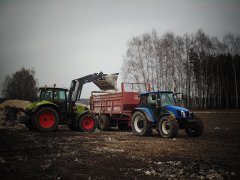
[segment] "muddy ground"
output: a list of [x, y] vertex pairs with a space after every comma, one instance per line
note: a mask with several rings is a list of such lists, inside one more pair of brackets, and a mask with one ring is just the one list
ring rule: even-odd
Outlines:
[[59, 127], [59, 131], [48, 133], [32, 132], [23, 127], [4, 127], [0, 128], [0, 171], [1, 179], [240, 179], [240, 113], [235, 112], [233, 113], [200, 113], [198, 114], [203, 121], [205, 128], [203, 136], [199, 138], [188, 138], [185, 134], [183, 130], [181, 130], [178, 137], [173, 139], [164, 139], [158, 136], [155, 131], [151, 137], [141, 137], [133, 136], [131, 132], [122, 132], [116, 129], [106, 132], [83, 133], [70, 131], [64, 126]]

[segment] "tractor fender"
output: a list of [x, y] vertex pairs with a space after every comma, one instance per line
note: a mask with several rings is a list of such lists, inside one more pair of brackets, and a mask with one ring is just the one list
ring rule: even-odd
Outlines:
[[145, 117], [146, 115], [147, 120], [154, 123], [158, 121], [156, 119], [150, 110], [149, 108], [143, 107], [138, 107], [136, 108], [135, 108], [133, 112], [132, 113], [132, 114], [137, 111], [139, 111], [143, 113], [144, 113]]
[[188, 118], [190, 119], [185, 119], [183, 122], [185, 127], [187, 127], [191, 125], [191, 124], [195, 124], [201, 121], [199, 118]]
[[31, 114], [33, 114], [39, 110], [40, 108], [45, 107], [50, 107], [54, 109], [58, 112], [59, 116], [61, 116], [60, 110], [57, 106], [57, 105], [53, 103], [48, 101], [44, 101], [43, 103], [36, 104], [36, 107], [35, 108], [31, 110]]
[[87, 110], [85, 111], [84, 111], [80, 113], [78, 113], [76, 119], [79, 120], [82, 116], [86, 114], [90, 114], [90, 112], [91, 111]]
[[48, 106], [53, 108], [57, 110], [58, 112], [59, 110], [59, 109], [56, 104], [53, 104], [55, 103], [48, 101], [44, 100], [42, 101], [37, 101], [33, 103], [32, 103], [27, 107], [27, 111], [34, 112], [36, 112], [39, 108]]

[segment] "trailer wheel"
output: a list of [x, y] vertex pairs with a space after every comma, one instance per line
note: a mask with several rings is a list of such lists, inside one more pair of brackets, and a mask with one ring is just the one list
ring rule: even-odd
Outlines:
[[46, 132], [53, 131], [56, 129], [57, 129], [59, 122], [59, 117], [58, 112], [54, 109], [50, 107], [43, 107], [38, 110], [35, 115], [34, 121], [31, 122], [34, 122], [34, 126], [35, 126], [37, 130]]
[[165, 116], [161, 118], [157, 124], [157, 127], [159, 132], [162, 137], [167, 138], [173, 138], [177, 136], [178, 135], [178, 131], [179, 127], [177, 120], [171, 116]]
[[197, 121], [196, 121], [192, 123], [188, 123], [187, 127], [185, 129], [186, 134], [190, 137], [198, 137], [202, 135], [204, 127], [202, 122], [201, 120], [197, 118]]
[[95, 118], [91, 115], [90, 114], [86, 114], [81, 117], [80, 118], [78, 122], [78, 126], [80, 131], [87, 132], [93, 132], [96, 128], [96, 122]]
[[110, 118], [106, 115], [101, 115], [98, 122], [98, 126], [99, 130], [104, 131], [106, 131], [110, 129]]
[[132, 116], [131, 124], [132, 126], [132, 130], [134, 135], [143, 136], [149, 136], [151, 134], [152, 124], [150, 123], [142, 112], [136, 111], [138, 112], [135, 112]]

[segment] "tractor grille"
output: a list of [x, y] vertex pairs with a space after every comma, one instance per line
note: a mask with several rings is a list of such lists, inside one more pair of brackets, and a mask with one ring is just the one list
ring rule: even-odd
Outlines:
[[[186, 118], [189, 118], [190, 116], [190, 112], [188, 111], [184, 111], [184, 112], [186, 116]], [[182, 117], [182, 115], [181, 111], [178, 110], [176, 111], [178, 116], [181, 117]]]

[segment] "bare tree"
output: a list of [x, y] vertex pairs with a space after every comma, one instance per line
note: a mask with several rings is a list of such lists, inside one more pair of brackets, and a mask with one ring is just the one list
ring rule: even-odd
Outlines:
[[19, 71], [18, 71], [10, 76], [6, 76], [5, 80], [3, 83], [3, 88], [2, 92], [4, 97], [7, 98], [25, 100], [29, 100], [31, 101], [37, 99], [37, 90], [38, 92], [37, 85], [37, 81], [34, 77], [35, 73], [34, 70], [32, 70], [23, 68]]
[[235, 93], [236, 99], [235, 97], [236, 106], [237, 110], [239, 107], [238, 102], [239, 100], [238, 91], [237, 74], [235, 62], [235, 55], [239, 53], [240, 45], [240, 37], [234, 37], [234, 35], [229, 33], [230, 34], [225, 35], [223, 39], [224, 43], [224, 44], [226, 47], [226, 52], [231, 54], [232, 56], [232, 63], [231, 63], [232, 65], [234, 77], [235, 89]]

